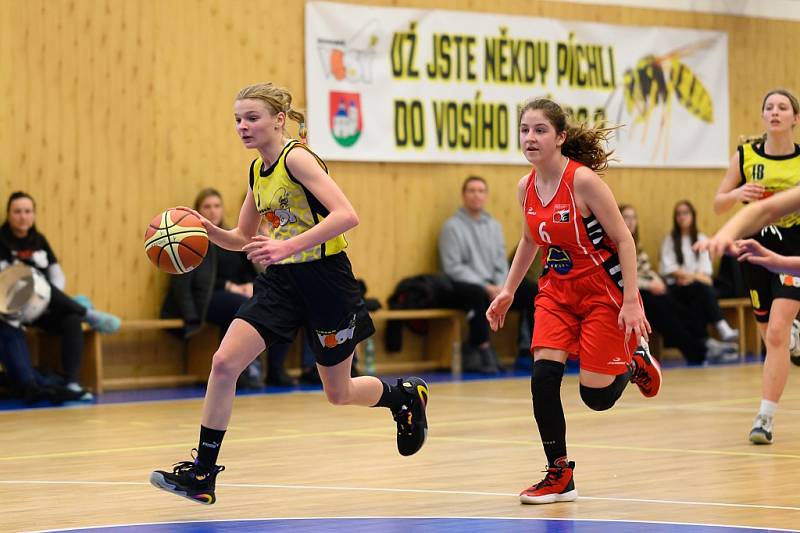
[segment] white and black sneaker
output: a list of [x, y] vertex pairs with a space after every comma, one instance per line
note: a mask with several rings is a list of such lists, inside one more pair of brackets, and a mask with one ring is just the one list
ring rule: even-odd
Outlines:
[[739, 352], [737, 344], [724, 342], [708, 337], [705, 342], [706, 350], [706, 361], [710, 364], [715, 364], [735, 362], [739, 360]]
[[791, 362], [795, 365], [800, 366], [800, 320], [794, 319], [791, 328], [789, 350]]
[[755, 418], [749, 436], [750, 441], [755, 444], [771, 444], [773, 439], [773, 416], [763, 414], [759, 413]]

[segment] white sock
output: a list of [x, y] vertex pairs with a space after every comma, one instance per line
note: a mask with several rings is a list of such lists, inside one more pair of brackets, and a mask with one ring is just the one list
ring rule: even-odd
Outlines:
[[759, 414], [770, 416], [774, 416], [775, 411], [779, 403], [763, 399], [762, 398], [760, 406]]

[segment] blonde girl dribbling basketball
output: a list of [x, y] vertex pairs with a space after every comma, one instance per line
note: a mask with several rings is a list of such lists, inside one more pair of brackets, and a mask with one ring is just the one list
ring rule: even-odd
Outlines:
[[[303, 142], [287, 137], [286, 119], [300, 122], [300, 138], [305, 138], [304, 115], [292, 107], [290, 93], [269, 83], [246, 86], [235, 98], [234, 111], [237, 132], [246, 148], [258, 150], [259, 156], [250, 165], [248, 190], [235, 228], [226, 231], [191, 210], [203, 223], [213, 244], [231, 250], [244, 250], [250, 259], [267, 267], [254, 281], [254, 296], [241, 307], [214, 355], [203, 410], [197, 454], [193, 461], [178, 462], [171, 471], [155, 470], [150, 477], [152, 485], [203, 504], [215, 503], [215, 478], [225, 467], [216, 464], [220, 448], [231, 415], [237, 377], [259, 353], [275, 342], [291, 342], [299, 328], [303, 326], [313, 348], [326, 397], [331, 404], [385, 407], [391, 410], [397, 425], [397, 448], [402, 455], [414, 454], [423, 446], [427, 433], [426, 409], [429, 387], [419, 378], [398, 379], [396, 386], [370, 376], [351, 378], [351, 367], [355, 345], [375, 332], [346, 254], [344, 232], [358, 225], [358, 217], [347, 198], [328, 173], [326, 165]], [[272, 221], [272, 235], [257, 234], [261, 215]]]

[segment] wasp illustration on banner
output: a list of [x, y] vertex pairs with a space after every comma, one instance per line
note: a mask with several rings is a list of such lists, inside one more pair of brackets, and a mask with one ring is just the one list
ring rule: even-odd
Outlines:
[[663, 150], [662, 157], [666, 160], [669, 149], [669, 129], [672, 110], [672, 97], [697, 119], [710, 124], [714, 121], [713, 99], [698, 75], [681, 60], [701, 50], [708, 48], [714, 43], [714, 39], [706, 39], [679, 48], [659, 56], [649, 54], [638, 61], [635, 66], [624, 71], [622, 83], [610, 95], [605, 105], [606, 116], [611, 116], [610, 109], [615, 98], [621, 94], [616, 113], [616, 124], [620, 124], [623, 108], [632, 119], [632, 130], [641, 124], [643, 127], [641, 143], [646, 143], [651, 116], [657, 108], [661, 108], [660, 121], [651, 159], [656, 160], [659, 150]]

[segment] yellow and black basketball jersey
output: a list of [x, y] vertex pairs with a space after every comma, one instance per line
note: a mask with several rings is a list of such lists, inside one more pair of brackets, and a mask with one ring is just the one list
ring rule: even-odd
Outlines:
[[[287, 240], [306, 231], [323, 220], [329, 213], [322, 203], [292, 175], [286, 164], [286, 158], [290, 151], [296, 148], [308, 150], [316, 159], [322, 168], [327, 172], [327, 167], [321, 159], [303, 144], [293, 139], [285, 145], [276, 161], [270, 167], [265, 169], [263, 159], [259, 157], [252, 162], [250, 169], [250, 184], [259, 213], [267, 219], [271, 237], [275, 239]], [[282, 260], [279, 264], [308, 262], [341, 252], [348, 245], [343, 233], [325, 242]]]
[[[800, 147], [796, 143], [794, 153], [786, 155], [776, 156], [765, 154], [763, 142], [743, 144], [738, 147], [740, 166], [741, 185], [750, 182], [758, 183], [765, 188], [765, 198], [777, 193], [794, 187], [800, 184]], [[773, 224], [779, 227], [790, 227], [800, 224], [800, 211], [786, 215]]]

